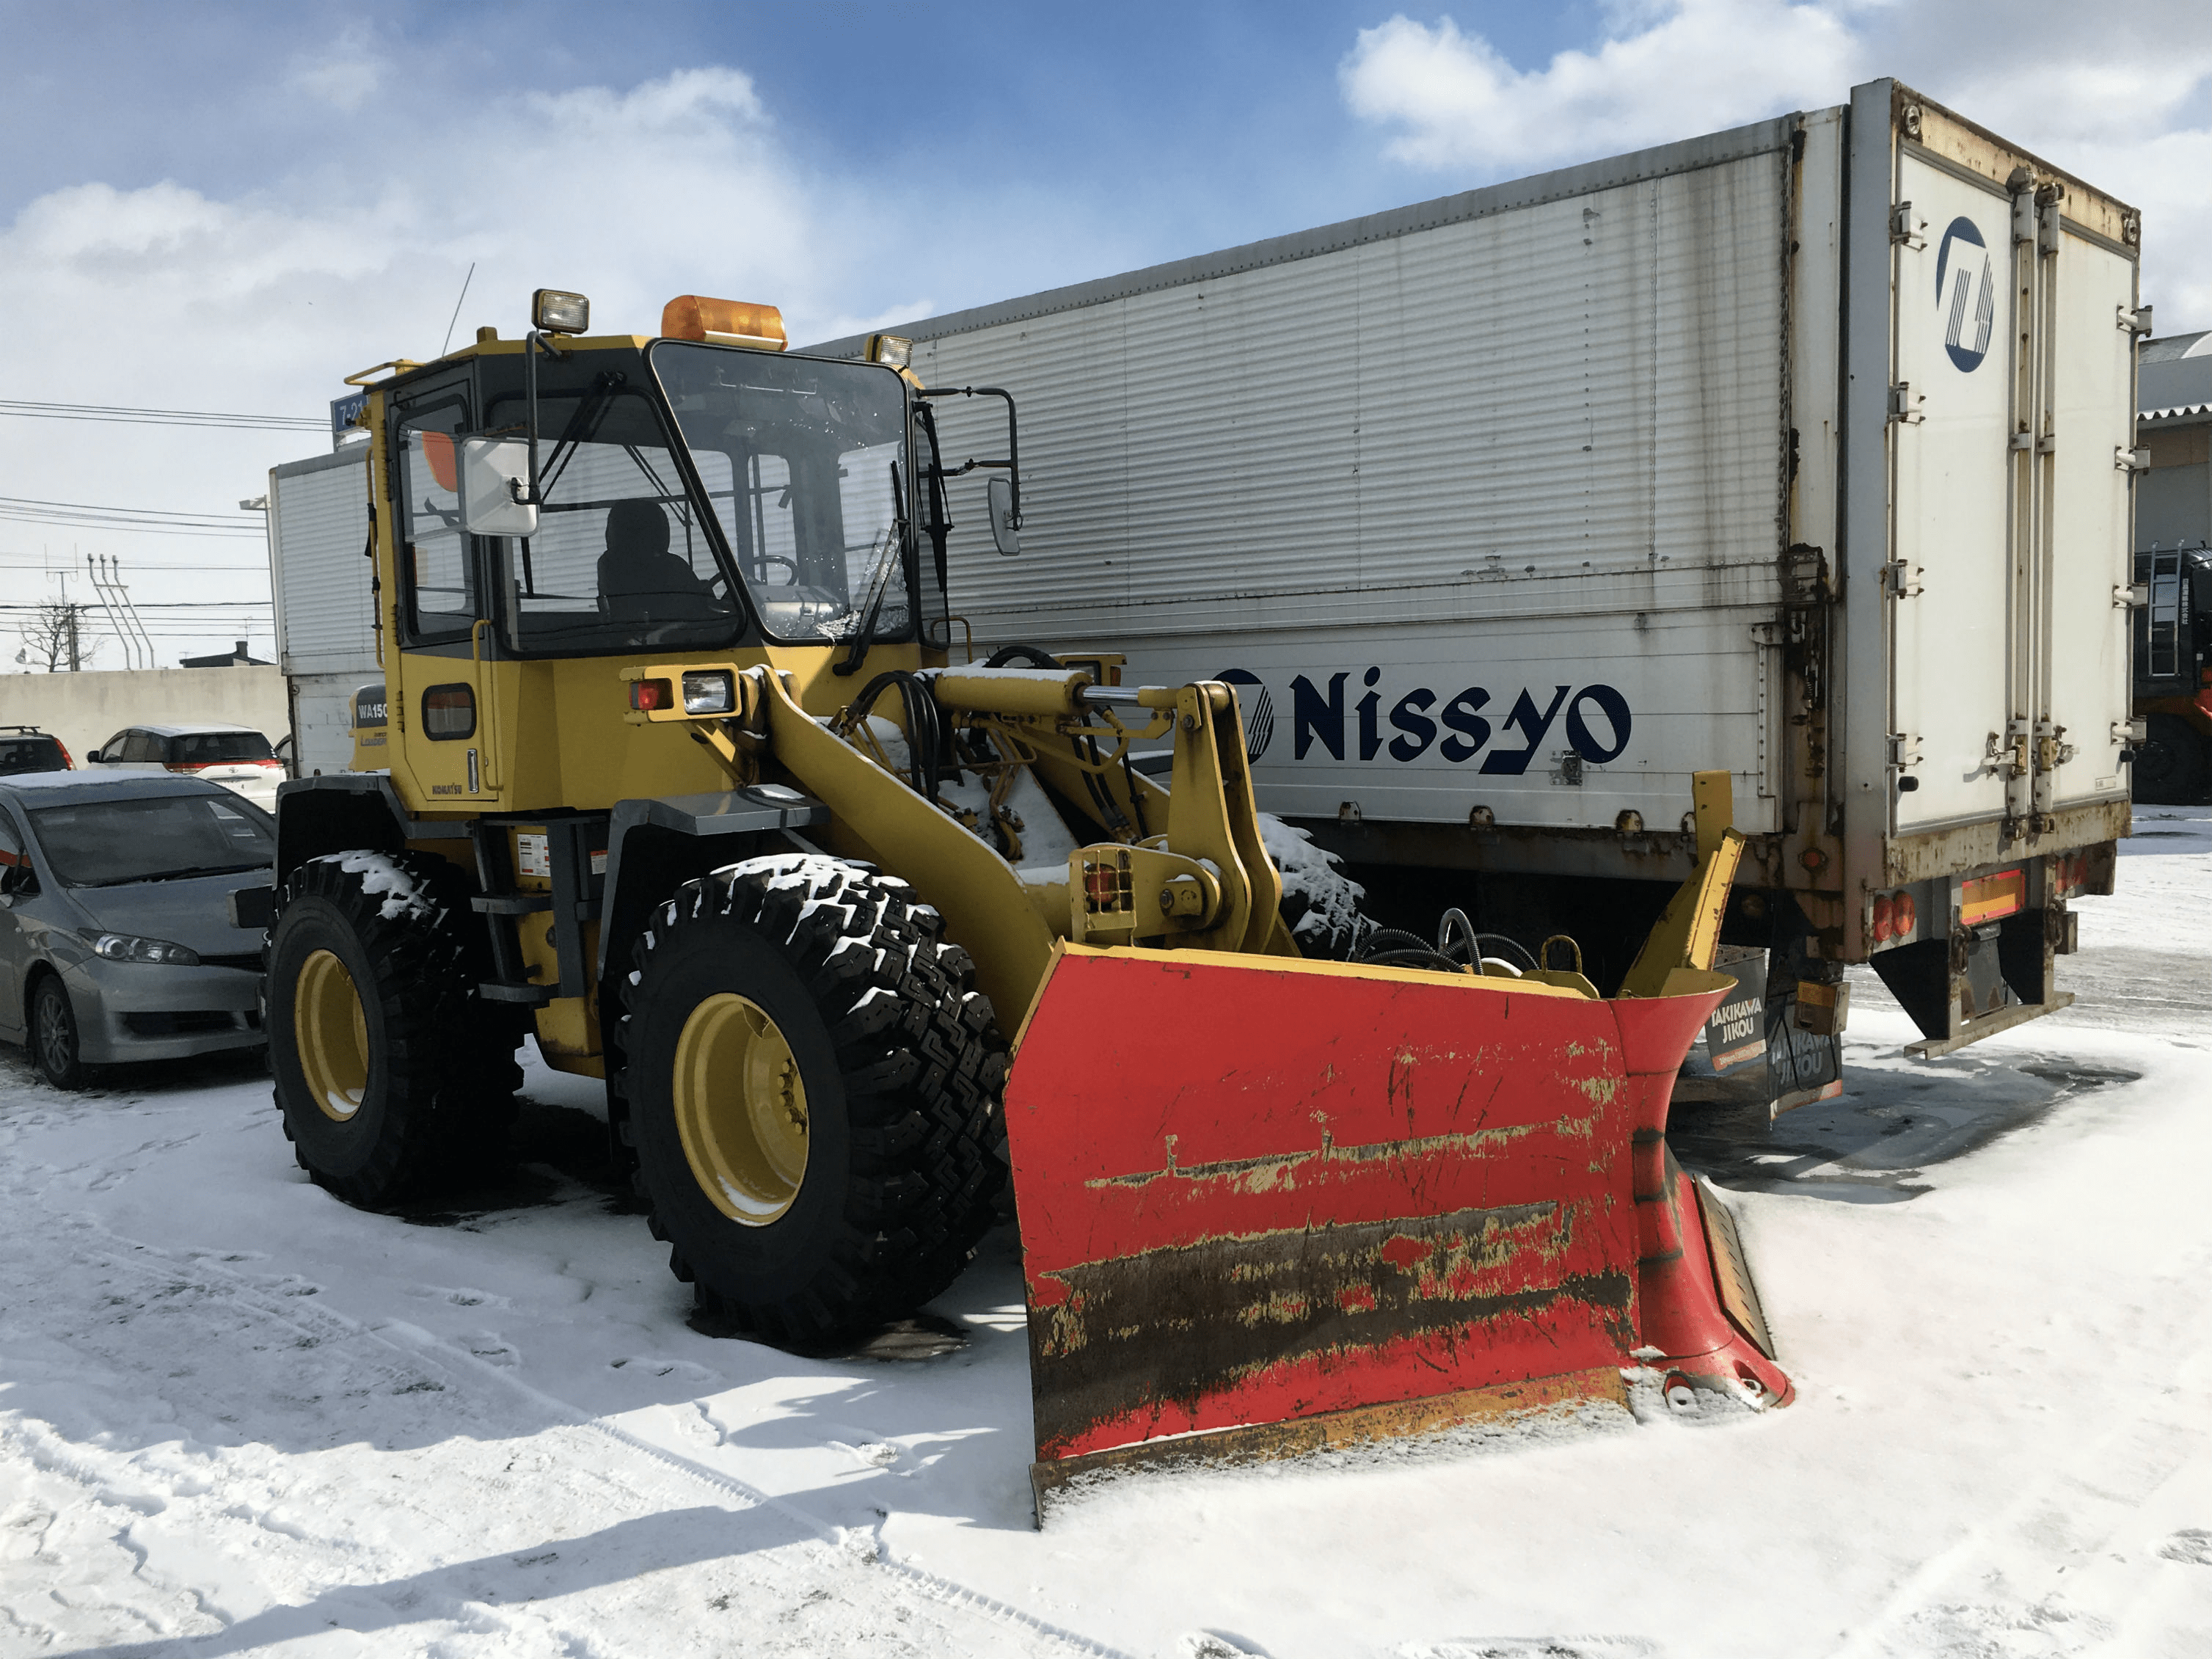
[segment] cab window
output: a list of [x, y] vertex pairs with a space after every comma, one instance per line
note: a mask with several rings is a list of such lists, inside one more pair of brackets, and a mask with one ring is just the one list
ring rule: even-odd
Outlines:
[[[652, 404], [643, 393], [605, 386], [539, 398], [539, 519], [534, 537], [493, 544], [509, 642], [526, 655], [716, 646], [733, 638], [742, 612]], [[701, 477], [710, 501], [731, 500], [734, 478], [726, 456]], [[520, 398], [494, 400], [492, 422], [519, 423], [525, 415]]]
[[463, 428], [465, 408], [457, 397], [404, 412], [396, 434], [397, 531], [401, 550], [398, 562], [407, 633], [413, 642], [433, 643], [466, 638], [481, 613], [470, 539], [462, 528], [459, 509], [457, 438]]

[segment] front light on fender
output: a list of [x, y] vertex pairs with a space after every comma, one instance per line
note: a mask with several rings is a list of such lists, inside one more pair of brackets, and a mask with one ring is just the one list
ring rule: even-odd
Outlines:
[[733, 676], [725, 670], [684, 673], [682, 678], [682, 690], [684, 711], [689, 715], [709, 715], [732, 713], [736, 706]]
[[152, 963], [170, 965], [191, 966], [202, 965], [202, 959], [193, 949], [170, 941], [109, 933], [98, 935], [94, 940], [92, 949], [97, 956], [112, 961]]

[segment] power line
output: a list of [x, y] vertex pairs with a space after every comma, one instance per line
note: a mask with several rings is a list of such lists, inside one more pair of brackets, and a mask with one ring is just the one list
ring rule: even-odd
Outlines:
[[246, 429], [327, 431], [328, 421], [318, 417], [251, 415], [209, 411], [145, 409], [126, 406], [94, 405], [22, 400], [0, 399], [0, 415], [40, 418]]
[[265, 538], [265, 526], [214, 514], [164, 509], [141, 509], [0, 495], [0, 520], [79, 527], [200, 536], [248, 536]]

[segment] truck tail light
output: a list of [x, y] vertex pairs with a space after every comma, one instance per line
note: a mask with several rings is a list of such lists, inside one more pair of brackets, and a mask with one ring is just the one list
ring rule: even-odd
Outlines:
[[1895, 904], [1890, 897], [1884, 896], [1875, 899], [1873, 908], [1873, 934], [1876, 944], [1887, 943], [1895, 934]]
[[1910, 937], [1917, 929], [1917, 904], [1910, 892], [1898, 894], [1893, 906], [1894, 935], [1901, 939]]

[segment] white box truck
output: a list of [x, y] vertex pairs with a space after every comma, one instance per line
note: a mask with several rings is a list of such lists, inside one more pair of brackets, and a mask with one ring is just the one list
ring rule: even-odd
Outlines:
[[330, 453], [281, 465], [270, 470], [266, 518], [279, 667], [288, 680], [295, 776], [346, 770], [354, 763], [352, 720], [356, 696], [364, 687], [380, 684], [368, 561], [363, 556], [368, 537], [367, 442], [349, 442]]
[[[980, 517], [954, 532], [953, 598], [981, 650], [1015, 641], [1066, 654], [1121, 653], [1133, 683], [1237, 682], [1261, 799], [1352, 862], [1385, 918], [1413, 923], [1450, 902], [1503, 932], [1576, 934], [1601, 983], [1618, 976], [1661, 897], [1691, 867], [1691, 773], [1726, 765], [1749, 848], [1725, 936], [1766, 963], [1771, 1095], [1789, 1104], [1832, 1090], [1844, 963], [1871, 962], [1939, 1053], [2064, 1005], [2052, 958], [2073, 948], [2072, 898], [2111, 889], [2115, 840], [2129, 830], [2131, 509], [2140, 219], [2126, 204], [1887, 79], [1826, 108], [897, 328], [926, 386], [1004, 387], [1018, 403], [1024, 551], [1000, 560]], [[984, 398], [938, 404], [949, 462], [1004, 441]]]

